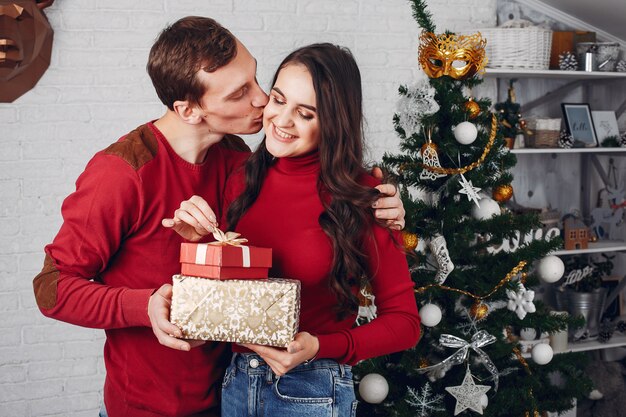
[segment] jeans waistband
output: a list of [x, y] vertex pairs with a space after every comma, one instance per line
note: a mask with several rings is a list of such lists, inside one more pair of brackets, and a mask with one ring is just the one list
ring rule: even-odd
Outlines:
[[[271, 370], [267, 364], [259, 355], [252, 353], [234, 353], [231, 360], [231, 364], [236, 366], [238, 370], [253, 375], [264, 375]], [[326, 369], [335, 370], [342, 378], [351, 370], [351, 366], [346, 364], [342, 364], [330, 359], [318, 359], [306, 364], [301, 364], [291, 370], [291, 372], [303, 371], [317, 369]]]

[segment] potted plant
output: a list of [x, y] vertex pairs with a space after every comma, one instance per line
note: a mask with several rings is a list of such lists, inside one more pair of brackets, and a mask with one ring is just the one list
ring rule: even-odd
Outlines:
[[584, 256], [571, 256], [564, 260], [566, 267], [563, 283], [556, 292], [557, 309], [568, 311], [571, 316], [582, 316], [586, 322], [585, 326], [577, 330], [573, 335], [574, 340], [592, 339], [597, 338], [600, 320], [604, 310], [608, 289], [603, 286], [603, 277], [611, 274], [613, 267], [613, 257], [601, 253], [601, 259]]

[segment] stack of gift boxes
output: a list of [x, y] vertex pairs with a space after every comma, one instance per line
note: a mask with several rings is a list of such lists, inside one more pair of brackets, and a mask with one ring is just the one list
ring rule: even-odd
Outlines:
[[272, 254], [272, 249], [242, 245], [238, 235], [217, 234], [221, 240], [207, 244], [185, 243], [181, 244], [181, 275], [173, 276], [173, 292], [170, 321], [181, 329], [184, 339], [191, 339], [258, 344], [285, 348], [293, 339], [298, 330], [300, 303], [300, 281], [268, 277]]

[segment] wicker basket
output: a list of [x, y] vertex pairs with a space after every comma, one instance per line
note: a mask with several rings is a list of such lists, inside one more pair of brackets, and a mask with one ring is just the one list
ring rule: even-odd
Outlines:
[[500, 27], [480, 29], [483, 38], [487, 39], [486, 52], [488, 59], [487, 67], [492, 68], [541, 69], [548, 69], [549, 65], [552, 40], [552, 31], [547, 29], [534, 26], [529, 22], [517, 20], [508, 22]]
[[561, 118], [537, 118], [527, 120], [527, 125], [532, 134], [529, 135], [525, 135], [525, 143], [527, 147], [538, 148], [554, 148], [558, 147], [558, 142], [560, 134]]

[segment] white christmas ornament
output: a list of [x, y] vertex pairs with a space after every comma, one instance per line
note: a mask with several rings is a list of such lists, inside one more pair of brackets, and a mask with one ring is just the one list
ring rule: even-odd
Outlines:
[[428, 417], [432, 412], [439, 411], [443, 412], [446, 408], [442, 405], [444, 394], [433, 394], [432, 389], [429, 383], [425, 383], [419, 391], [411, 387], [407, 387], [408, 398], [404, 400], [417, 411], [416, 417]]
[[481, 403], [483, 395], [492, 387], [484, 385], [476, 385], [468, 368], [462, 384], [459, 386], [446, 387], [445, 390], [455, 397], [457, 401], [454, 413], [455, 416], [467, 409], [474, 411], [482, 415], [483, 413], [483, 407]]
[[472, 217], [479, 220], [487, 220], [495, 216], [500, 214], [500, 208], [499, 204], [495, 201], [487, 197], [483, 197], [485, 198], [480, 199], [477, 206], [472, 207]]
[[561, 279], [565, 271], [565, 267], [563, 261], [557, 256], [551, 255], [545, 257], [540, 260], [537, 266], [538, 275], [544, 282], [548, 283], [552, 283], [556, 282]]
[[398, 102], [397, 107], [398, 124], [405, 132], [407, 138], [414, 134], [419, 133], [422, 127], [421, 122], [422, 117], [432, 114], [438, 111], [440, 107], [434, 98], [436, 91], [430, 84], [429, 78], [425, 78], [416, 82], [407, 88], [406, 93], [402, 95]]
[[533, 328], [522, 328], [520, 332], [520, 337], [522, 340], [529, 341], [533, 340], [536, 338], [537, 334], [536, 330]]
[[[422, 158], [425, 166], [441, 168], [442, 167], [439, 160], [437, 152], [433, 146], [426, 146], [422, 155]], [[425, 179], [434, 180], [447, 176], [444, 174], [440, 173], [429, 170], [425, 167], [420, 174], [420, 179], [425, 180]]]
[[541, 343], [534, 346], [532, 350], [531, 355], [533, 361], [539, 365], [543, 365], [547, 364], [552, 360], [553, 356], [553, 351], [549, 344], [545, 343]]
[[449, 275], [455, 267], [451, 260], [447, 247], [446, 241], [444, 237], [440, 235], [437, 235], [430, 241], [429, 246], [431, 251], [435, 256], [439, 268], [435, 278], [438, 284], [443, 284]]
[[480, 401], [481, 407], [482, 405], [483, 411], [488, 405], [488, 401], [489, 403], [488, 396], [485, 394], [484, 393], [481, 397]]
[[361, 397], [365, 402], [373, 404], [381, 403], [387, 397], [389, 389], [388, 383], [382, 375], [374, 373], [371, 373], [362, 378], [359, 384], [359, 393]]
[[467, 145], [472, 143], [476, 140], [478, 133], [476, 126], [472, 123], [466, 121], [459, 124], [455, 127], [453, 131], [455, 138], [460, 144]]
[[520, 283], [520, 287], [517, 291], [507, 290], [506, 292], [509, 299], [507, 306], [508, 309], [515, 312], [520, 320], [524, 319], [527, 313], [534, 313], [536, 309], [533, 303], [534, 295], [534, 291], [528, 290]]
[[422, 324], [429, 327], [433, 327], [440, 323], [442, 316], [442, 311], [437, 305], [433, 304], [426, 304], [420, 308], [419, 313], [421, 320]]
[[467, 181], [463, 174], [461, 173], [459, 182], [461, 185], [461, 189], [458, 193], [467, 195], [468, 200], [474, 202], [478, 208], [480, 208], [478, 191], [480, 193], [481, 189], [477, 187], [474, 187], [471, 181]]

